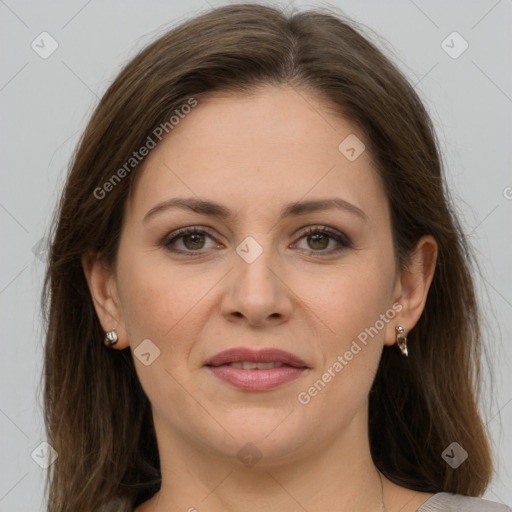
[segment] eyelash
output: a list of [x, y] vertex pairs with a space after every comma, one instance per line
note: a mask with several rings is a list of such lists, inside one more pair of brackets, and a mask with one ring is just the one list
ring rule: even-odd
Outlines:
[[[319, 234], [326, 235], [331, 239], [335, 240], [339, 245], [337, 248], [329, 250], [309, 250], [309, 254], [316, 256], [331, 255], [336, 254], [344, 250], [353, 247], [350, 239], [345, 235], [337, 231], [326, 226], [314, 227], [310, 227], [300, 234], [299, 240], [312, 234]], [[201, 234], [208, 235], [210, 238], [215, 239], [209, 229], [194, 226], [180, 229], [169, 234], [163, 239], [162, 244], [167, 250], [171, 252], [193, 257], [203, 254], [199, 251], [188, 251], [170, 248], [178, 240], [189, 234]]]

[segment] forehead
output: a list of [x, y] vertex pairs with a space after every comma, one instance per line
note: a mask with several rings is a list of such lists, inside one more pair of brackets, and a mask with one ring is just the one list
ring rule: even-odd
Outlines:
[[337, 195], [346, 200], [371, 209], [386, 207], [384, 193], [368, 152], [364, 148], [363, 136], [355, 125], [342, 117], [325, 101], [308, 91], [287, 86], [277, 87], [268, 86], [244, 95], [232, 93], [218, 92], [197, 99], [198, 103], [146, 157], [132, 200], [131, 208], [139, 216], [153, 204], [177, 196], [197, 196], [232, 205], [235, 210], [251, 209], [253, 214], [265, 207], [280, 209], [283, 202]]

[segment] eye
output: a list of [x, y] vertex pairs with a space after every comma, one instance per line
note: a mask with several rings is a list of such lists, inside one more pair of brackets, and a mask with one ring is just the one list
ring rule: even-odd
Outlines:
[[[342, 233], [322, 225], [321, 227], [310, 227], [300, 236], [299, 240], [305, 239], [308, 247], [304, 248], [306, 250], [313, 253], [319, 253], [334, 254], [352, 246], [350, 239]], [[337, 246], [329, 248], [331, 242], [335, 242]]]
[[[206, 250], [220, 247], [208, 228], [193, 226], [177, 230], [166, 236], [162, 242], [162, 245], [171, 252], [192, 256], [201, 254]], [[299, 241], [305, 239], [308, 247], [298, 247], [310, 253], [325, 254], [334, 254], [352, 246], [350, 239], [341, 232], [325, 226], [317, 226], [309, 228], [301, 234]], [[207, 245], [208, 238], [215, 243], [209, 247]], [[299, 242], [295, 242], [292, 247], [297, 246]]]
[[205, 249], [205, 243], [207, 238], [214, 240], [212, 236], [206, 228], [199, 229], [198, 227], [187, 227], [176, 231], [170, 234], [164, 239], [162, 243], [169, 251], [179, 253], [199, 253], [200, 250]]

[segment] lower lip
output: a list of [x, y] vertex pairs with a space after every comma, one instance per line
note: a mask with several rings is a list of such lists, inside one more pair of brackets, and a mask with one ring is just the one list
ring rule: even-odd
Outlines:
[[301, 368], [286, 366], [271, 369], [261, 370], [257, 369], [247, 370], [236, 368], [228, 365], [216, 366], [218, 367], [208, 366], [216, 377], [240, 389], [247, 391], [264, 391], [272, 389], [291, 381], [301, 376], [307, 368]]

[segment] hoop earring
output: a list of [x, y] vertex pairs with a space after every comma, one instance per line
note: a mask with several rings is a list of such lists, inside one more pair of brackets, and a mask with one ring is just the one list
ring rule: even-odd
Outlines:
[[117, 343], [118, 339], [118, 335], [115, 328], [105, 333], [104, 343], [107, 347], [111, 347]]
[[403, 326], [399, 325], [395, 327], [397, 344], [402, 354], [403, 355], [407, 357], [408, 356], [407, 339], [407, 335]]

